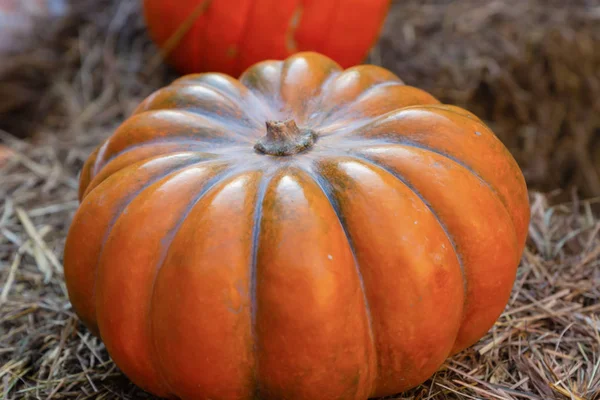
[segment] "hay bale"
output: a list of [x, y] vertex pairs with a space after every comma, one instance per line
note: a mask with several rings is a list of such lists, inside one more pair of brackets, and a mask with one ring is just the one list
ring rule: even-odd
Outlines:
[[521, 166], [531, 187], [544, 190], [577, 186], [585, 196], [600, 196], [600, 28], [600, 4], [596, 1], [501, 0], [485, 1], [478, 0], [434, 1], [411, 0], [394, 2], [379, 44], [372, 54], [371, 59], [394, 71], [408, 83], [428, 90], [445, 102], [465, 107], [485, 119], [514, 155]]

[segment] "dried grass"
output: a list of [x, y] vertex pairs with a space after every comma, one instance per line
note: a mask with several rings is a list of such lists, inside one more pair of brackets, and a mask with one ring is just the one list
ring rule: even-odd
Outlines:
[[[41, 101], [27, 105], [38, 111], [33, 137], [19, 139], [5, 131], [0, 131], [0, 139], [17, 154], [0, 168], [0, 399], [130, 399], [153, 398], [133, 386], [112, 363], [103, 345], [79, 323], [67, 299], [61, 263], [65, 236], [77, 203], [77, 173], [88, 154], [142, 98], [173, 77], [163, 66], [151, 72], [148, 67], [156, 52], [144, 34], [136, 0], [82, 2], [60, 37], [47, 39], [59, 41], [64, 55], [47, 73], [46, 83], [33, 87]], [[545, 194], [531, 192], [532, 218], [530, 237], [509, 305], [492, 330], [478, 344], [449, 360], [434, 377], [416, 389], [395, 398], [414, 399], [600, 399], [600, 217], [592, 211], [600, 198], [581, 201], [573, 191]], [[14, 125], [20, 119], [28, 120], [26, 112], [15, 118]], [[567, 194], [568, 202], [556, 202]]]

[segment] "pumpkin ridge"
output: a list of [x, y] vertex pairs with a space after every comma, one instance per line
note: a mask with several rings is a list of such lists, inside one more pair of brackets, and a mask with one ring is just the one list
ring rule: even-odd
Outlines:
[[[310, 119], [310, 111], [319, 101], [326, 84], [328, 82], [343, 71], [338, 63], [317, 53], [308, 51], [297, 53], [287, 58], [283, 63], [278, 86], [281, 100], [281, 104], [286, 115], [291, 111], [291, 116], [304, 126], [307, 119]], [[293, 76], [295, 66], [299, 60], [303, 60], [308, 66], [308, 69], [314, 72], [315, 70], [324, 72], [321, 76], [315, 75], [304, 75], [303, 73]], [[297, 90], [298, 86], [297, 81], [307, 80], [306, 85], [300, 85], [301, 90]], [[289, 94], [290, 88], [297, 89], [292, 92], [293, 96]]]
[[263, 175], [256, 194], [256, 205], [254, 211], [252, 234], [251, 254], [249, 271], [250, 277], [250, 283], [249, 287], [250, 297], [250, 312], [252, 347], [254, 362], [253, 379], [254, 377], [254, 392], [260, 393], [260, 383], [258, 374], [257, 339], [258, 334], [256, 326], [257, 310], [257, 268], [258, 254], [263, 206], [268, 186], [273, 176], [273, 172]]
[[[91, 175], [96, 175], [102, 168], [107, 163], [117, 156], [129, 149], [148, 144], [153, 144], [168, 143], [170, 139], [175, 142], [183, 142], [188, 139], [190, 143], [201, 143], [208, 142], [210, 146], [220, 142], [224, 145], [246, 144], [251, 141], [248, 135], [232, 131], [231, 127], [212, 117], [185, 110], [160, 109], [160, 110], [145, 111], [144, 113], [134, 115], [129, 121], [129, 126], [135, 129], [147, 129], [154, 123], [153, 119], [161, 117], [165, 114], [174, 115], [182, 115], [189, 118], [201, 120], [205, 123], [213, 123], [217, 126], [193, 126], [188, 130], [189, 134], [170, 135], [148, 138], [148, 140], [139, 140], [132, 144], [125, 146], [116, 152], [106, 157], [106, 154], [114, 143], [122, 140], [122, 136], [126, 136], [127, 131], [122, 133], [124, 128], [120, 127], [95, 151], [96, 157], [91, 168]], [[221, 135], [212, 137], [205, 135], [211, 131], [218, 131]], [[138, 126], [132, 124], [139, 123], [138, 121], [144, 122]], [[243, 128], [249, 131], [252, 130], [248, 128]], [[169, 122], [167, 121], [160, 121], [163, 123]]]
[[[93, 177], [97, 175], [100, 169], [101, 160], [103, 159], [108, 147], [109, 143], [111, 140], [112, 136], [104, 141], [97, 149], [94, 153], [95, 153], [95, 158], [90, 168], [90, 173], [89, 171], [90, 178], [90, 182]], [[114, 131], [113, 134], [114, 136]]]
[[[226, 163], [224, 169], [208, 180], [203, 185], [196, 196], [192, 198], [179, 218], [175, 225], [170, 231], [166, 233], [163, 239], [163, 248], [156, 264], [156, 269], [150, 292], [150, 303], [148, 307], [148, 316], [152, 315], [152, 307], [156, 283], [160, 271], [165, 262], [170, 248], [179, 230], [194, 207], [213, 189], [221, 182], [227, 179], [234, 179], [238, 171], [230, 169]], [[161, 367], [161, 361], [156, 359], [158, 354], [156, 350], [157, 346], [154, 337], [151, 318], [148, 318], [148, 327], [151, 344], [154, 349], [154, 366], [162, 378], [162, 381], [172, 394], [176, 395], [176, 391], [171, 386], [165, 377], [166, 375]]]
[[[176, 174], [181, 171], [196, 164], [196, 159], [189, 164], [179, 165], [174, 168], [164, 171], [151, 179], [138, 190], [130, 194], [118, 208], [115, 214], [108, 224], [105, 232], [103, 236], [98, 259], [94, 266], [93, 265], [94, 284], [91, 290], [91, 296], [93, 300], [94, 308], [94, 313], [95, 315], [96, 304], [96, 290], [98, 269], [104, 247], [113, 228], [117, 221], [124, 211], [133, 201], [137, 197], [154, 184], [167, 177]], [[99, 185], [92, 189], [93, 191], [103, 185]], [[92, 322], [95, 324], [95, 328], [97, 329], [97, 322], [96, 320]], [[143, 162], [136, 165], [141, 165], [146, 164]]]
[[[437, 154], [459, 165], [473, 175], [489, 189], [498, 199], [509, 214], [511, 213], [502, 197], [499, 193], [498, 189], [495, 187], [472, 168], [457, 158], [445, 152], [423, 144], [407, 139], [393, 140], [390, 135], [388, 138], [374, 139], [371, 146], [376, 147], [379, 145], [396, 145], [408, 148], [415, 148]], [[368, 148], [370, 145], [362, 145], [361, 148]], [[514, 227], [514, 222], [511, 216], [511, 222]], [[417, 105], [414, 109], [421, 109]], [[391, 112], [401, 111], [399, 109]]]
[[[104, 174], [106, 175], [98, 184], [112, 175], [138, 162], [156, 160], [167, 158], [172, 156], [193, 155], [200, 158], [205, 157], [197, 162], [201, 163], [209, 161], [215, 161], [219, 158], [220, 154], [215, 154], [180, 148], [173, 146], [174, 147], [167, 148], [164, 153], [152, 154], [135, 159], [128, 163], [123, 165], [107, 174], [105, 173], [115, 164], [120, 161], [120, 157], [116, 157], [113, 159], [103, 167], [99, 174], [92, 178], [92, 182], [99, 179], [98, 177]], [[122, 154], [125, 156], [129, 155], [134, 151], [140, 149], [140, 147]], [[141, 147], [142, 151], [146, 147]]]
[[[178, 113], [190, 112], [207, 118], [211, 118], [219, 122], [226, 121], [227, 125], [233, 124], [245, 129], [252, 129], [257, 127], [253, 125], [244, 122], [252, 122], [260, 126], [257, 120], [253, 121], [237, 99], [233, 99], [212, 87], [200, 83], [188, 85], [170, 85], [158, 90], [141, 103], [131, 116], [135, 118], [147, 112], [158, 111], [168, 111]], [[206, 109], [206, 105], [198, 105], [198, 100], [207, 104], [220, 104], [222, 107], [218, 110]], [[218, 111], [224, 110], [232, 111], [231, 116], [221, 116]], [[207, 99], [201, 92], [203, 90], [205, 96], [208, 92], [216, 98]]]
[[[173, 108], [165, 107], [163, 108], [155, 108], [142, 111], [134, 114], [129, 118], [136, 119], [143, 118], [147, 116], [157, 117], [157, 114], [163, 114], [182, 115], [189, 118], [202, 120], [201, 119], [207, 120], [205, 122], [213, 123], [215, 128], [220, 128], [225, 131], [233, 124], [241, 129], [251, 131], [257, 127], [245, 125], [239, 122], [238, 119], [232, 119], [228, 117], [216, 116], [209, 113], [204, 114], [196, 111], [198, 109], [193, 107], [181, 108]], [[245, 136], [241, 134], [238, 134], [231, 139], [237, 136], [244, 138]], [[204, 127], [206, 128], [213, 129], [213, 127]]]
[[[199, 85], [210, 88], [229, 99], [234, 103], [238, 101], [247, 106], [256, 106], [260, 108], [260, 111], [266, 115], [272, 110], [268, 105], [251, 90], [240, 82], [241, 81], [236, 80], [240, 86], [246, 92], [239, 93], [239, 97], [234, 97], [234, 94], [229, 93], [208, 81], [192, 81], [188, 83], [187, 81], [177, 82], [186, 77], [185, 76], [172, 82], [169, 86], [181, 86], [185, 87]], [[259, 126], [263, 122], [258, 118], [249, 118], [255, 121]], [[220, 73], [216, 72], [214, 73], [204, 73], [199, 75], [223, 75]], [[254, 113], [248, 113], [249, 117], [254, 117]]]
[[[99, 181], [95, 182], [102, 173], [104, 166], [95, 174], [91, 177], [85, 190], [82, 198], [84, 198], [99, 186], [105, 181], [115, 175], [120, 173], [123, 171], [133, 167], [137, 168], [142, 166], [146, 163], [155, 162], [159, 162], [170, 157], [180, 157], [187, 156], [194, 157], [193, 163], [201, 163], [207, 161], [212, 161], [209, 159], [199, 159], [198, 155], [202, 152], [188, 151], [180, 151], [171, 153], [152, 156], [144, 159], [139, 160], [111, 173]], [[181, 164], [179, 167], [183, 167]]]
[[362, 149], [367, 149], [371, 147], [386, 146], [400, 146], [408, 149], [413, 148], [433, 153], [445, 158], [463, 168], [475, 177], [492, 191], [494, 194], [502, 203], [506, 208], [506, 206], [498, 194], [497, 189], [484, 179], [472, 168], [455, 157], [447, 153], [429, 146], [410, 140], [403, 139], [401, 140], [388, 140], [384, 139], [382, 140], [378, 140], [371, 144], [367, 145], [361, 146]]
[[[440, 104], [433, 104], [414, 108], [425, 109], [448, 120], [452, 123], [456, 124], [444, 114], [446, 112], [456, 116], [464, 120], [470, 121], [478, 125], [482, 128], [482, 131], [488, 132], [491, 138], [501, 145], [501, 148], [508, 159], [519, 168], [514, 158], [497, 136], [495, 136], [489, 127], [479, 118], [466, 110], [462, 110], [464, 113], [459, 112], [455, 106], [451, 106]], [[512, 213], [510, 212], [508, 203], [507, 203], [505, 198], [496, 187], [479, 176], [480, 179], [487, 184], [509, 213], [511, 221], [516, 228]], [[455, 162], [459, 162], [449, 156], [448, 158]], [[473, 169], [463, 164], [464, 168]], [[477, 177], [479, 175], [474, 172]]]
[[[336, 120], [325, 122], [328, 118], [333, 116], [337, 113], [358, 103], [366, 96], [375, 90], [382, 87], [395, 86], [408, 86], [401, 81], [383, 81], [370, 86], [357, 95], [354, 99], [346, 103], [335, 105], [329, 111], [329, 112], [322, 116], [320, 120], [315, 123], [324, 124], [324, 127], [326, 127], [332, 123], [336, 122]], [[374, 118], [377, 119], [379, 116]]]
[[[131, 217], [140, 214], [148, 204], [158, 204], [163, 209], [162, 203], [157, 203], [155, 199], [160, 198], [162, 192], [167, 200], [171, 198], [170, 194], [174, 194], [172, 188], [178, 189], [183, 178], [187, 180], [187, 186], [191, 188], [192, 197], [199, 191], [196, 179], [205, 184], [215, 168], [208, 168], [198, 164], [194, 164], [169, 175], [145, 189], [144, 195], [136, 197], [128, 206], [131, 210], [127, 213], [122, 212], [112, 228], [107, 242], [102, 250], [102, 254], [106, 251], [110, 254], [115, 248], [115, 243], [119, 243], [119, 237], [131, 227], [132, 221]], [[123, 351], [124, 347], [118, 345], [118, 338], [115, 334], [115, 326], [109, 322], [111, 313], [105, 306], [97, 316], [100, 331], [106, 330], [105, 344], [112, 350], [114, 345], [122, 350], [117, 352], [132, 373], [132, 377], [137, 376], [139, 380], [141, 372], [145, 377], [149, 371], [155, 378], [161, 378], [161, 373], [152, 352], [153, 347], [148, 326], [148, 313], [137, 313], [142, 321], [141, 330], [133, 337], [138, 339], [137, 343], [141, 343], [146, 351], [148, 356], [147, 361], [141, 369], [129, 352]], [[102, 261], [97, 273], [105, 277], [110, 276], [112, 266], [106, 260], [111, 260], [103, 255], [98, 258]], [[151, 274], [156, 271], [155, 262], [147, 261], [140, 264], [130, 264], [135, 271], [137, 266]], [[103, 283], [100, 289], [102, 297], [98, 297], [98, 302], [105, 303], [111, 300], [107, 295], [106, 288], [111, 286], [106, 284], [106, 279], [99, 279]], [[149, 310], [149, 297], [144, 297], [136, 303]], [[173, 388], [164, 385], [165, 379], [157, 379], [160, 386], [169, 393]], [[163, 250], [162, 242], [155, 242], [156, 245], [149, 248]], [[187, 208], [190, 198], [186, 196], [183, 206]], [[171, 213], [174, 218], [174, 222], [178, 221], [179, 215]], [[131, 278], [127, 270], [122, 277]], [[169, 232], [166, 228], [160, 232]], [[189, 179], [191, 173], [195, 178]], [[147, 286], [141, 291], [147, 291]], [[144, 388], [148, 391], [148, 385]], [[141, 326], [136, 324], [137, 329]], [[152, 218], [152, 214], [147, 214]]]
[[[408, 110], [415, 110], [428, 112], [449, 122], [460, 130], [462, 130], [462, 128], [446, 115], [440, 112], [449, 112], [464, 120], [473, 122], [478, 124], [486, 131], [490, 132], [491, 136], [497, 140], [502, 146], [505, 149], [503, 145], [484, 123], [476, 117], [472, 118], [467, 117], [466, 114], [462, 114], [447, 108], [447, 105], [439, 104], [435, 105], [411, 106], [399, 110], [391, 111], [396, 112]], [[510, 213], [503, 197], [497, 188], [478, 174], [475, 170], [457, 158], [440, 150], [414, 142], [408, 141], [409, 142], [416, 147], [423, 146], [422, 149], [435, 152], [459, 164], [468, 170], [488, 186], [494, 193]], [[508, 151], [504, 151], [510, 156], [510, 158], [514, 160]]]
[[[181, 84], [175, 85], [171, 84], [171, 86], [182, 86], [188, 88], [200, 87], [208, 89], [222, 96], [230, 104], [235, 106], [241, 103], [245, 105], [246, 101], [243, 97], [235, 98], [228, 93], [212, 85], [210, 85], [204, 82], [195, 82], [187, 84], [183, 85]], [[246, 116], [248, 116], [248, 120], [254, 121], [257, 125], [261, 125], [262, 122], [251, 113], [246, 113]], [[252, 127], [243, 124], [239, 124], [247, 129], [251, 129]], [[260, 100], [255, 95], [254, 100]], [[255, 94], [250, 91], [247, 91], [250, 93]]]
[[[318, 93], [314, 95], [314, 97], [307, 106], [307, 110], [308, 109], [318, 110], [323, 108], [324, 93], [332, 82], [340, 75], [344, 72], [344, 70], [332, 72], [321, 84]], [[315, 126], [321, 123], [322, 119], [315, 121], [311, 121], [311, 113], [307, 113], [308, 116], [304, 118], [306, 125]]]
[[[279, 107], [282, 101], [282, 97], [279, 90], [283, 66], [283, 61], [279, 60], [265, 60], [254, 65], [245, 70], [239, 77], [239, 81], [248, 91], [252, 93], [255, 98], [259, 99], [264, 106], [264, 108], [274, 114], [271, 118], [279, 118], [280, 111]], [[276, 71], [274, 77], [269, 77], [264, 74], [268, 67], [273, 67]], [[276, 78], [271, 80], [270, 78]]]
[[410, 106], [405, 108], [413, 107], [418, 108], [429, 110], [433, 112], [438, 111], [445, 111], [461, 117], [478, 123], [487, 130], [490, 130], [483, 122], [480, 118], [464, 109], [461, 111], [465, 111], [465, 113], [458, 112], [458, 110], [452, 108], [455, 107], [448, 104], [427, 104], [429, 105], [415, 106]]
[[[121, 151], [114, 154], [102, 162], [100, 169], [97, 172], [94, 177], [99, 175], [100, 172], [114, 160], [135, 150], [151, 147], [158, 145], [166, 145], [177, 144], [193, 146], [193, 145], [198, 143], [198, 141], [192, 140], [177, 140], [175, 137], [174, 140], [166, 139], [168, 140], [159, 139], [141, 143], [135, 144], [126, 148]], [[166, 157], [177, 154], [184, 153], [203, 153], [209, 155], [218, 156], [218, 154], [203, 151], [200, 149], [179, 150], [174, 152], [167, 152], [147, 158], [153, 158]]]
[[463, 281], [463, 288], [465, 296], [465, 302], [467, 297], [468, 282], [463, 259], [461, 254], [457, 247], [456, 243], [453, 236], [442, 219], [426, 198], [404, 177], [402, 175], [381, 163], [366, 156], [354, 153], [351, 156], [365, 163], [383, 171], [393, 176], [418, 197], [432, 214], [444, 232], [450, 243], [457, 258], [460, 268]]
[[371, 383], [371, 394], [375, 389], [374, 385], [379, 373], [379, 364], [378, 347], [376, 346], [374, 325], [363, 276], [358, 260], [353, 242], [338, 201], [335, 197], [331, 188], [331, 184], [316, 168], [309, 170], [304, 170], [311, 179], [313, 179], [331, 206], [339, 222], [348, 243], [354, 262], [365, 306], [369, 329], [369, 336], [371, 341], [371, 345], [373, 349], [374, 363], [375, 370], [370, 372], [372, 378]]
[[[247, 134], [239, 133], [237, 130], [247, 131], [248, 134], [258, 127], [243, 123], [252, 120], [245, 115], [238, 118], [223, 116], [213, 113], [205, 113], [200, 111], [204, 110], [200, 107], [187, 107], [185, 108], [179, 108], [175, 109], [169, 108], [165, 108], [153, 109], [145, 112], [152, 112], [167, 111], [171, 112], [175, 111], [181, 114], [187, 114], [206, 119], [207, 120], [222, 128], [224, 132], [234, 133], [229, 138], [233, 143], [237, 139], [246, 139], [241, 141], [242, 142], [247, 141]], [[230, 125], [235, 126], [236, 130], [232, 130], [231, 129]]]

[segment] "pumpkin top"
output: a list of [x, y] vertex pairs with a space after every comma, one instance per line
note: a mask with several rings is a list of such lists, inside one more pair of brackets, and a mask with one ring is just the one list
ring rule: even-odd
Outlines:
[[81, 177], [80, 194], [81, 198], [110, 176], [134, 163], [151, 158], [179, 157], [190, 152], [203, 159], [227, 164], [227, 168], [238, 171], [258, 169], [272, 176], [280, 168], [293, 166], [310, 172], [319, 163], [331, 157], [371, 158], [393, 146], [425, 150], [442, 155], [474, 173], [492, 189], [506, 205], [518, 226], [520, 240], [525, 238], [527, 216], [511, 199], [526, 196], [526, 188], [522, 183], [519, 196], [512, 195], [514, 178], [523, 181], [521, 172], [511, 156], [494, 134], [475, 116], [457, 107], [444, 105], [425, 91], [406, 85], [393, 73], [378, 66], [362, 65], [343, 70], [336, 62], [318, 53], [306, 52], [297, 54], [283, 61], [263, 61], [247, 69], [238, 80], [221, 73], [206, 73], [184, 76], [149, 96], [86, 163]]

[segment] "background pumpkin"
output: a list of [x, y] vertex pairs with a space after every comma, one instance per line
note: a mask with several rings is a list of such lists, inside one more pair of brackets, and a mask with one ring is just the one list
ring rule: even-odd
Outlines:
[[301, 53], [283, 61], [266, 61], [249, 68], [238, 81], [223, 74], [198, 74], [181, 78], [147, 98], [132, 116], [89, 158], [81, 175], [81, 204], [69, 232], [65, 252], [65, 275], [72, 304], [84, 322], [101, 336], [115, 362], [138, 385], [158, 395], [183, 398], [250, 399], [258, 393], [264, 399], [362, 399], [399, 392], [426, 380], [448, 356], [476, 342], [493, 324], [507, 302], [527, 233], [529, 210], [526, 188], [521, 172], [503, 145], [477, 117], [459, 108], [443, 105], [424, 91], [405, 85], [389, 71], [375, 66], [358, 66], [343, 71], [334, 61], [316, 53]]
[[317, 51], [331, 57], [344, 67], [350, 67], [363, 61], [378, 35], [389, 6], [390, 0], [356, 0], [334, 1], [308, 0], [179, 0], [176, 7], [171, 0], [144, 0], [144, 13], [150, 34], [160, 48], [170, 47], [169, 40], [182, 27], [190, 21], [194, 23], [168, 56], [169, 61], [182, 73], [217, 71], [237, 76], [245, 69], [255, 63], [267, 59], [283, 59], [298, 51]]

